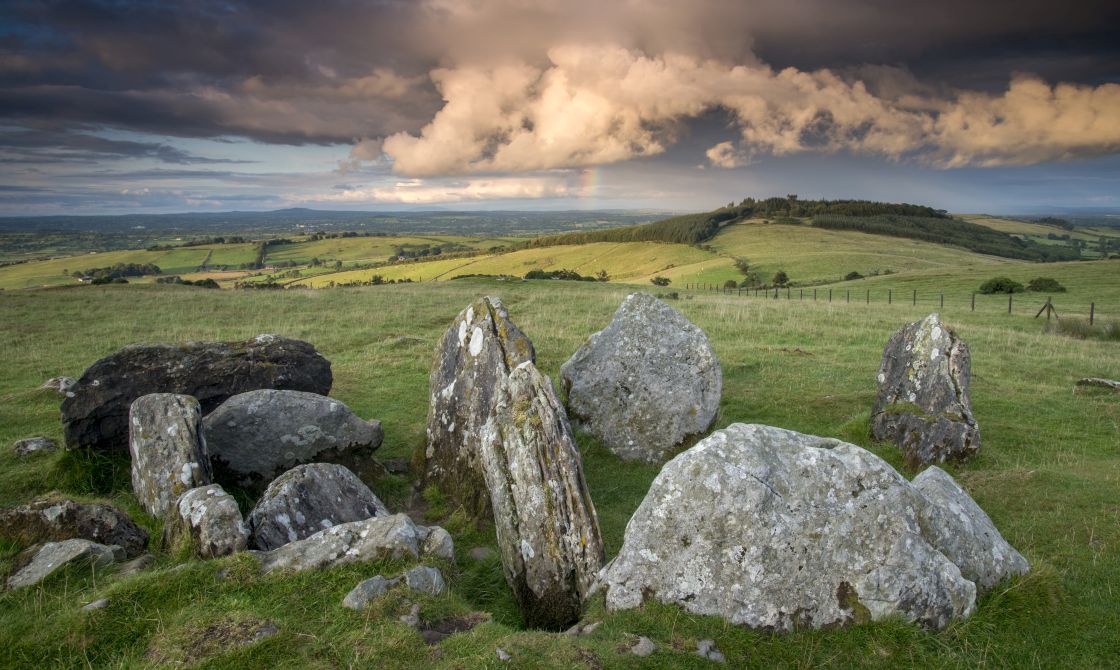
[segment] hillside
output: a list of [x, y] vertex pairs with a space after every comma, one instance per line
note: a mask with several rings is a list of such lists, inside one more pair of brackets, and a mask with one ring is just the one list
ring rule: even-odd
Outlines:
[[[162, 657], [170, 664], [187, 659], [211, 668], [408, 667], [453, 668], [499, 667], [494, 648], [508, 650], [518, 667], [715, 667], [694, 655], [698, 639], [713, 639], [733, 667], [1062, 667], [1108, 667], [1119, 647], [1120, 613], [1109, 588], [1120, 576], [1120, 526], [1116, 525], [1115, 501], [1120, 494], [1118, 408], [1113, 395], [1070, 392], [1078, 376], [1120, 377], [1114, 343], [1049, 336], [1029, 314], [979, 311], [954, 303], [941, 312], [972, 348], [972, 406], [984, 433], [979, 458], [951, 471], [983, 507], [1006, 538], [1029, 558], [1033, 572], [980, 600], [975, 615], [937, 634], [900, 621], [780, 635], [750, 630], [662, 605], [609, 614], [598, 598], [583, 620], [604, 622], [594, 634], [580, 638], [522, 628], [495, 557], [471, 549], [495, 546], [492, 526], [475, 527], [429, 493], [425, 518], [453, 532], [457, 565], [442, 565], [452, 589], [445, 597], [409, 595], [426, 622], [487, 611], [494, 619], [433, 646], [396, 618], [410, 609], [399, 593], [361, 614], [338, 605], [353, 584], [374, 574], [396, 574], [413, 563], [386, 561], [301, 575], [258, 576], [244, 557], [184, 563], [159, 551], [153, 568], [132, 578], [105, 571], [70, 571], [35, 590], [0, 594], [0, 642], [7, 667], [143, 667]], [[515, 323], [533, 339], [540, 368], [554, 378], [560, 366], [590, 334], [602, 328], [630, 288], [600, 283], [466, 281], [328, 291], [248, 292], [137, 285], [0, 293], [0, 398], [0, 443], [39, 433], [59, 438], [58, 398], [35, 389], [49, 375], [77, 375], [95, 359], [137, 340], [240, 339], [270, 331], [310, 340], [331, 360], [335, 379], [332, 394], [363, 416], [381, 419], [386, 434], [378, 459], [407, 458], [424, 440], [431, 352], [453, 316], [477, 295], [501, 295]], [[792, 303], [713, 293], [670, 302], [709, 334], [724, 374], [723, 400], [716, 428], [735, 422], [757, 422], [855, 442], [900, 466], [897, 450], [869, 441], [867, 425], [883, 343], [895, 329], [930, 312], [928, 305]], [[18, 460], [8, 448], [0, 452], [0, 505], [16, 504], [48, 490], [121, 505], [159, 537], [160, 523], [146, 517], [128, 492], [128, 464], [63, 452]], [[610, 558], [618, 552], [626, 524], [659, 468], [622, 462], [583, 434], [578, 442]], [[243, 649], [225, 646], [228, 627], [266, 621], [276, 624], [278, 635]], [[375, 490], [393, 510], [409, 505], [410, 477], [392, 476], [379, 481]], [[652, 638], [658, 650], [645, 662], [628, 652], [638, 634]], [[2, 543], [0, 567], [10, 566], [20, 546]], [[81, 604], [108, 597], [104, 610], [82, 613]], [[1108, 267], [1099, 263], [1070, 263], [1077, 271]]]

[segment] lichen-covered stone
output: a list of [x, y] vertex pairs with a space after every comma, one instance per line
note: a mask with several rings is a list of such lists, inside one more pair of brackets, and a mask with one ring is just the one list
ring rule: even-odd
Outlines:
[[416, 559], [426, 555], [426, 542], [437, 527], [418, 526], [404, 513], [341, 524], [319, 532], [304, 539], [289, 543], [271, 551], [253, 551], [265, 573], [276, 571], [297, 572], [327, 568], [335, 566], [379, 560], [409, 558]]
[[948, 473], [932, 465], [913, 480], [912, 485], [924, 495], [929, 503], [919, 508], [919, 517], [925, 537], [940, 551], [959, 567], [963, 576], [976, 583], [980, 592], [985, 592], [1009, 577], [1027, 574], [1029, 565], [1025, 558], [1004, 539], [988, 516]]
[[38, 389], [52, 391], [62, 397], [67, 397], [73, 387], [77, 384], [77, 380], [70, 377], [62, 376], [48, 379]]
[[913, 467], [968, 458], [980, 449], [980, 431], [972, 412], [969, 392], [970, 374], [970, 355], [968, 345], [941, 322], [937, 314], [931, 314], [923, 320], [907, 325], [892, 335], [885, 348], [877, 377], [878, 391], [872, 410], [871, 429], [873, 438], [893, 442], [901, 448], [908, 466]]
[[384, 595], [391, 588], [397, 585], [400, 581], [399, 577], [387, 579], [380, 574], [359, 583], [343, 599], [342, 606], [346, 608], [359, 611], [363, 610], [374, 600]]
[[360, 479], [345, 467], [336, 464], [314, 463], [298, 466], [281, 475], [270, 484], [248, 517], [251, 546], [256, 549], [271, 550], [339, 524], [362, 520], [376, 516], [389, 516], [389, 510]]
[[185, 491], [211, 483], [212, 478], [210, 460], [201, 429], [201, 409], [197, 400], [190, 396], [165, 393], [144, 395], [135, 400], [130, 409], [129, 447], [131, 458], [131, 479], [134, 493], [143, 507], [153, 516], [162, 517]]
[[149, 540], [148, 532], [134, 523], [128, 515], [114, 507], [106, 504], [80, 503], [68, 499], [48, 497], [21, 506], [0, 510], [0, 536], [10, 539], [22, 545], [28, 545], [72, 539], [83, 539], [105, 545], [118, 545], [124, 549], [128, 557], [138, 556], [144, 552]]
[[279, 475], [297, 465], [313, 462], [340, 463], [361, 476], [370, 476], [381, 469], [373, 459], [373, 452], [382, 444], [383, 432], [379, 421], [366, 421], [357, 416], [342, 402], [322, 395], [298, 391], [262, 389], [239, 394], [230, 398], [204, 419], [204, 431], [218, 481], [259, 490]]
[[691, 613], [719, 616], [732, 623], [779, 632], [805, 626], [818, 628], [900, 616], [931, 628], [941, 628], [953, 619], [970, 616], [975, 606], [976, 586], [922, 534], [921, 513], [926, 498], [883, 460], [855, 445], [767, 426], [735, 424], [716, 432], [666, 464], [628, 524], [620, 553], [602, 572], [608, 609], [635, 608], [650, 598], [677, 604]]
[[533, 343], [509, 320], [509, 316], [498, 297], [484, 297], [475, 301], [457, 316], [445, 333], [437, 347], [429, 381], [430, 402], [427, 425], [427, 444], [423, 454], [424, 481], [437, 484], [456, 503], [475, 516], [486, 518], [491, 516], [489, 495], [478, 462], [477, 448], [481, 430], [493, 410], [495, 392], [512, 370], [525, 361], [535, 361]]
[[189, 342], [174, 344], [134, 344], [99, 360], [86, 370], [61, 404], [66, 446], [71, 449], [80, 447], [109, 452], [124, 452], [128, 447], [128, 410], [134, 400], [149, 393], [173, 393], [194, 396], [199, 402], [204, 416], [231, 396], [254, 389], [271, 388], [307, 391], [324, 395], [330, 392], [332, 380], [330, 363], [306, 342], [264, 333], [245, 342]]
[[408, 588], [414, 591], [433, 596], [440, 596], [446, 589], [446, 583], [439, 569], [428, 566], [417, 566], [404, 573], [401, 577], [405, 582]]
[[48, 542], [37, 551], [31, 561], [10, 577], [7, 582], [8, 588], [15, 589], [36, 585], [63, 567], [81, 561], [87, 561], [97, 567], [104, 567], [125, 558], [125, 553], [122, 547], [114, 545], [104, 545], [83, 539], [71, 539], [58, 542]]
[[722, 390], [722, 370], [704, 332], [676, 310], [653, 296], [638, 293], [627, 297], [605, 329], [592, 335], [560, 369], [561, 383], [567, 394], [567, 409], [574, 425], [592, 434], [610, 450], [624, 460], [661, 462], [671, 450], [709, 429], [718, 411]]
[[491, 500], [504, 574], [527, 625], [560, 630], [579, 620], [586, 597], [602, 565], [604, 554], [596, 513], [583, 474], [581, 456], [571, 436], [568, 421], [549, 380], [530, 362], [523, 362], [499, 385], [491, 418], [483, 428], [478, 453]]
[[13, 448], [16, 455], [21, 457], [25, 457], [40, 453], [51, 453], [56, 451], [58, 446], [56, 441], [51, 438], [43, 436], [36, 436], [19, 440], [14, 443]]
[[180, 496], [166, 519], [162, 541], [165, 548], [177, 549], [186, 545], [192, 555], [205, 559], [221, 557], [246, 550], [249, 533], [235, 499], [219, 485], [212, 484], [188, 490]]

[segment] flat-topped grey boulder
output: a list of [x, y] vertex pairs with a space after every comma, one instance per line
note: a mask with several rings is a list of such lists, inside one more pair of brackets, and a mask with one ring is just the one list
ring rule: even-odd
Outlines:
[[148, 545], [149, 533], [138, 525], [125, 513], [110, 505], [93, 503], [80, 503], [66, 498], [48, 497], [17, 507], [0, 510], [0, 537], [4, 537], [25, 545], [62, 541], [70, 539], [83, 539], [104, 545], [117, 545], [123, 548], [128, 557], [140, 556]]
[[270, 551], [251, 551], [260, 561], [262, 571], [266, 573], [275, 571], [298, 572], [379, 560], [409, 558], [416, 559], [427, 556], [453, 561], [454, 557], [447, 533], [442, 528], [418, 526], [404, 513], [338, 525]]
[[[963, 560], [966, 572], [989, 574], [986, 567], [975, 568], [972, 555], [981, 542], [1005, 551], [992, 537], [967, 540], [958, 535], [995, 530], [939, 518], [962, 506], [959, 492], [947, 498], [925, 495], [926, 485], [913, 486], [881, 459], [856, 445], [767, 426], [735, 424], [716, 432], [666, 464], [628, 524], [621, 551], [600, 576], [609, 610], [634, 608], [651, 598], [678, 605], [692, 613], [719, 616], [730, 622], [767, 630], [788, 631], [805, 626], [820, 628], [899, 616], [936, 629], [974, 612], [977, 593], [991, 582], [973, 583], [953, 560]], [[927, 525], [940, 522], [941, 530], [931, 534]], [[1001, 568], [1003, 575], [1016, 574], [1016, 569]]]
[[182, 494], [166, 517], [162, 542], [163, 546], [174, 551], [186, 549], [191, 554], [203, 559], [215, 558], [246, 550], [248, 543], [249, 533], [235, 499], [219, 485], [211, 484], [192, 489]]
[[340, 524], [389, 514], [388, 509], [359, 478], [343, 466], [325, 463], [312, 463], [298, 466], [284, 473], [270, 484], [248, 517], [250, 544], [255, 549], [270, 550]]
[[175, 344], [133, 344], [97, 361], [84, 372], [61, 405], [66, 447], [123, 452], [128, 448], [128, 410], [134, 400], [149, 393], [173, 393], [194, 396], [199, 402], [204, 416], [231, 396], [250, 390], [265, 388], [289, 389], [328, 395], [332, 382], [330, 363], [307, 342], [264, 333], [244, 342], [187, 342]]
[[131, 457], [131, 478], [133, 490], [139, 502], [153, 516], [162, 517], [185, 491], [211, 483], [212, 479], [210, 460], [201, 429], [201, 408], [197, 400], [190, 396], [166, 393], [144, 395], [134, 401], [129, 411], [129, 449]]
[[895, 442], [902, 450], [908, 466], [913, 467], [969, 458], [980, 449], [980, 431], [972, 412], [969, 390], [970, 378], [970, 354], [968, 345], [943, 323], [935, 312], [919, 322], [911, 323], [893, 334], [886, 345], [877, 377], [878, 389], [871, 416], [871, 432], [875, 439]]
[[8, 587], [12, 589], [34, 586], [65, 566], [85, 561], [96, 567], [104, 567], [125, 559], [125, 552], [121, 547], [114, 545], [104, 545], [83, 539], [70, 539], [57, 542], [48, 542], [39, 549], [29, 563], [20, 569], [7, 580]]
[[51, 453], [57, 451], [58, 445], [54, 439], [43, 436], [36, 436], [18, 440], [12, 445], [16, 456], [25, 457], [41, 453]]
[[722, 392], [722, 371], [704, 332], [676, 310], [653, 296], [641, 293], [628, 295], [605, 329], [592, 335], [560, 369], [561, 386], [566, 393], [569, 416], [575, 426], [592, 434], [610, 450], [624, 460], [661, 462], [671, 450], [706, 431], [715, 419]]
[[989, 517], [948, 473], [935, 466], [931, 466], [913, 479], [912, 484], [930, 503], [919, 508], [919, 519], [926, 539], [960, 568], [962, 576], [976, 583], [980, 592], [985, 592], [1009, 577], [1028, 574], [1030, 568], [1027, 560], [1003, 538]]
[[478, 464], [477, 448], [482, 427], [489, 420], [497, 390], [511, 371], [523, 362], [536, 360], [532, 343], [510, 320], [499, 298], [485, 297], [476, 300], [456, 317], [438, 344], [429, 380], [429, 406], [426, 449], [423, 453], [424, 482], [437, 484], [453, 501], [476, 517], [490, 518], [490, 497]]
[[319, 394], [297, 391], [262, 389], [239, 394], [230, 398], [204, 419], [204, 432], [218, 481], [243, 487], [261, 489], [277, 476], [297, 465], [312, 462], [340, 463], [360, 475], [371, 477], [381, 469], [373, 458], [373, 452], [382, 444], [383, 432], [379, 421], [366, 421], [357, 416], [342, 402]]
[[521, 363], [498, 388], [494, 410], [482, 431], [479, 449], [480, 461], [489, 490], [504, 573], [527, 626], [563, 630], [579, 619], [588, 593], [602, 567], [604, 552], [597, 517], [584, 477], [581, 456], [573, 440], [564, 410], [553, 390], [550, 380], [538, 371], [532, 362]]

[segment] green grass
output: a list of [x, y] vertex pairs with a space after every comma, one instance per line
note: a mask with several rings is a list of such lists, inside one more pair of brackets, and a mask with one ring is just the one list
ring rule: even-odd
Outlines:
[[[899, 621], [779, 636], [744, 629], [661, 605], [608, 615], [596, 600], [585, 618], [606, 623], [587, 639], [522, 629], [495, 560], [473, 561], [466, 555], [473, 546], [493, 544], [493, 527], [477, 527], [455, 514], [442, 521], [455, 536], [459, 567], [449, 571], [454, 592], [445, 598], [420, 600], [426, 620], [479, 609], [493, 613], [495, 621], [429, 648], [395, 617], [408, 608], [396, 594], [363, 615], [340, 608], [341, 597], [359, 580], [377, 573], [396, 574], [405, 564], [371, 564], [297, 576], [256, 577], [234, 559], [196, 563], [174, 573], [170, 556], [161, 556], [156, 571], [128, 579], [75, 569], [40, 587], [0, 596], [0, 664], [9, 667], [146, 667], [156, 657], [171, 663], [204, 650], [201, 634], [248, 621], [273, 620], [281, 634], [257, 645], [200, 659], [205, 667], [500, 667], [493, 650], [499, 645], [514, 655], [516, 667], [711, 667], [691, 653], [700, 638], [713, 638], [734, 667], [1110, 667], [1120, 655], [1120, 582], [1120, 404], [1113, 393], [1072, 390], [1080, 376], [1120, 377], [1116, 343], [1045, 334], [1041, 323], [1024, 316], [956, 309], [944, 316], [970, 344], [973, 358], [973, 405], [984, 436], [980, 457], [954, 472], [1009, 540], [1032, 561], [1032, 574], [983, 597], [975, 616], [936, 634]], [[588, 335], [604, 326], [630, 287], [569, 282], [460, 282], [295, 292], [200, 291], [188, 287], [128, 285], [0, 294], [0, 445], [39, 432], [61, 438], [56, 397], [34, 389], [48, 376], [77, 375], [94, 360], [131, 342], [242, 338], [271, 331], [312, 341], [333, 362], [335, 395], [362, 416], [382, 419], [386, 436], [381, 457], [406, 457], [423, 442], [428, 370], [436, 341], [459, 310], [479, 294], [501, 294], [515, 322], [534, 340], [541, 368], [551, 376]], [[866, 428], [882, 346], [895, 328], [926, 315], [929, 306], [795, 303], [708, 294], [671, 302], [710, 335], [726, 379], [718, 423], [757, 422], [854, 441], [901, 465], [897, 451], [869, 443]], [[159, 523], [145, 518], [127, 489], [127, 466], [118, 459], [86, 459], [63, 453], [19, 461], [6, 446], [0, 453], [0, 504], [16, 504], [52, 489], [117, 503], [158, 533]], [[659, 468], [622, 463], [586, 435], [578, 438], [609, 556], [617, 553], [626, 524]], [[626, 651], [638, 634], [653, 638], [660, 651], [644, 661]], [[407, 494], [407, 481], [400, 477], [377, 489], [398, 509]], [[110, 597], [109, 609], [81, 614], [81, 603]], [[0, 561], [9, 562], [17, 547], [0, 544]], [[219, 578], [219, 570], [232, 567], [233, 578]]]

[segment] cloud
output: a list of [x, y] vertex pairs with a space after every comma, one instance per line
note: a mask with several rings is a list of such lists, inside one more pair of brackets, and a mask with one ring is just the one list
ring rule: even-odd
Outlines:
[[[899, 0], [695, 0], [630, 0], [616, 3], [588, 0], [385, 0], [378, 2], [277, 0], [267, 3], [202, 0], [190, 3], [7, 3], [0, 7], [0, 22], [7, 28], [0, 49], [0, 122], [12, 127], [72, 132], [114, 128], [179, 137], [244, 137], [271, 144], [347, 144], [354, 148], [338, 169], [350, 173], [389, 155], [401, 175], [416, 176], [517, 172], [605, 164], [662, 154], [679, 139], [685, 122], [713, 109], [729, 110], [736, 122], [711, 164], [742, 164], [757, 155], [848, 151], [943, 166], [1026, 164], [1116, 152], [1116, 84], [1108, 84], [1120, 51], [1111, 29], [1120, 21], [1120, 4], [1103, 0], [1086, 0], [1054, 13], [1052, 0]], [[50, 149], [43, 160], [87, 160], [88, 156]], [[1010, 63], [1044, 70], [1043, 78], [1011, 74]], [[164, 151], [163, 162], [192, 162]]]
[[743, 166], [749, 164], [750, 159], [742, 154], [735, 146], [733, 142], [725, 141], [717, 144], [706, 151], [706, 156], [711, 164], [716, 167], [725, 168], [734, 168]]
[[536, 199], [545, 198], [567, 198], [578, 194], [578, 189], [568, 177], [533, 176], [479, 179], [441, 183], [434, 183], [422, 180], [409, 180], [399, 181], [390, 186], [348, 186], [332, 193], [289, 196], [290, 201], [301, 203], [313, 202], [332, 203], [367, 203], [371, 204], [390, 203], [417, 205], [492, 200]]
[[732, 112], [739, 135], [737, 149], [725, 141], [708, 152], [713, 163], [727, 167], [744, 163], [752, 155], [847, 151], [899, 160], [911, 158], [938, 166], [1025, 164], [1112, 153], [1120, 147], [1120, 85], [1082, 86], [1065, 83], [1052, 87], [1035, 78], [1018, 75], [1001, 95], [964, 90], [940, 96], [925, 92], [916, 84], [908, 89], [897, 82], [883, 82], [877, 95], [863, 80], [847, 78], [829, 70], [805, 71], [789, 68], [777, 71], [765, 65], [736, 65], [677, 54], [652, 57], [619, 47], [568, 46], [551, 49], [548, 65], [538, 68], [523, 63], [492, 68], [463, 67], [439, 69], [431, 76], [447, 103], [418, 134], [400, 133], [387, 138], [382, 147], [399, 173], [412, 176], [536, 170], [604, 164], [659, 154], [674, 140], [674, 128], [683, 120], [718, 107]]

